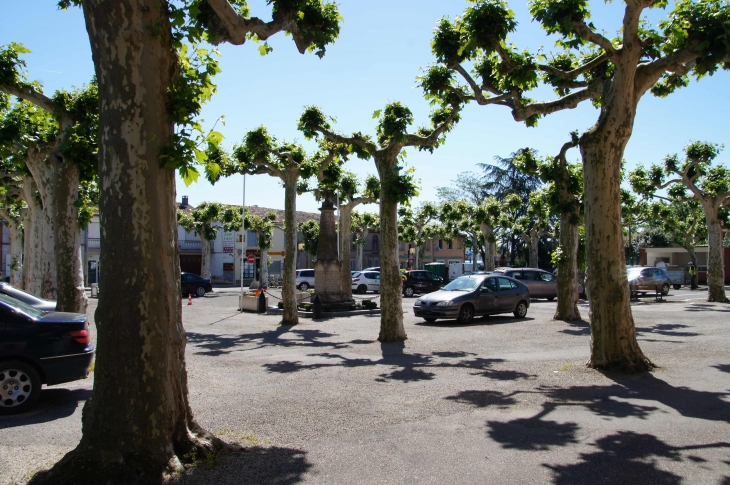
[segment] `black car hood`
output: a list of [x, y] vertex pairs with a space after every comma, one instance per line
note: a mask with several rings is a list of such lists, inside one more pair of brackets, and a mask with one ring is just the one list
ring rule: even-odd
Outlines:
[[85, 314], [66, 312], [50, 312], [38, 318], [38, 322], [53, 323], [79, 323], [87, 321], [87, 316]]

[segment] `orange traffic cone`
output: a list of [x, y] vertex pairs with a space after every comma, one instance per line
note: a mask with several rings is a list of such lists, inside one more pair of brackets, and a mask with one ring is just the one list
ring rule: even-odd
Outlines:
[[193, 295], [189, 294], [188, 301], [187, 305], [189, 306], [193, 305], [192, 300], [192, 296]]

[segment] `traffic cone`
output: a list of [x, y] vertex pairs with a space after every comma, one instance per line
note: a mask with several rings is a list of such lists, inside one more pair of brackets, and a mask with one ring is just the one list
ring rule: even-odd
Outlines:
[[193, 305], [192, 299], [192, 295], [190, 294], [189, 293], [188, 301], [187, 305], [189, 306]]

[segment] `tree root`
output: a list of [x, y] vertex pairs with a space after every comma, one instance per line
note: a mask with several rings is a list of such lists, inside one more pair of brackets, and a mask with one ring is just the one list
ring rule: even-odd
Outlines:
[[650, 372], [658, 367], [642, 354], [633, 359], [624, 358], [616, 362], [610, 362], [594, 363], [591, 358], [587, 363], [587, 367], [595, 369], [604, 372], [627, 374], [637, 374]]
[[114, 450], [100, 450], [80, 444], [77, 448], [68, 453], [50, 469], [37, 473], [27, 484], [32, 485], [74, 485], [84, 483], [110, 485], [160, 485], [168, 477], [183, 473], [185, 469], [218, 455], [243, 450], [240, 446], [229, 444], [196, 426], [196, 432], [190, 431], [183, 442], [174, 443], [168, 448], [174, 452], [156, 456], [147, 450], [134, 451], [124, 454]]

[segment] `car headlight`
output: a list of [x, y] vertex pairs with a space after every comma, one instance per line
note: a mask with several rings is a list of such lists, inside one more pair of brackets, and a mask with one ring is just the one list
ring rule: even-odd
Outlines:
[[444, 302], [439, 302], [435, 305], [438, 306], [451, 306], [453, 305], [453, 301], [442, 301]]
[[421, 301], [422, 300], [418, 299], [414, 302], [414, 306], [419, 306], [421, 305]]

